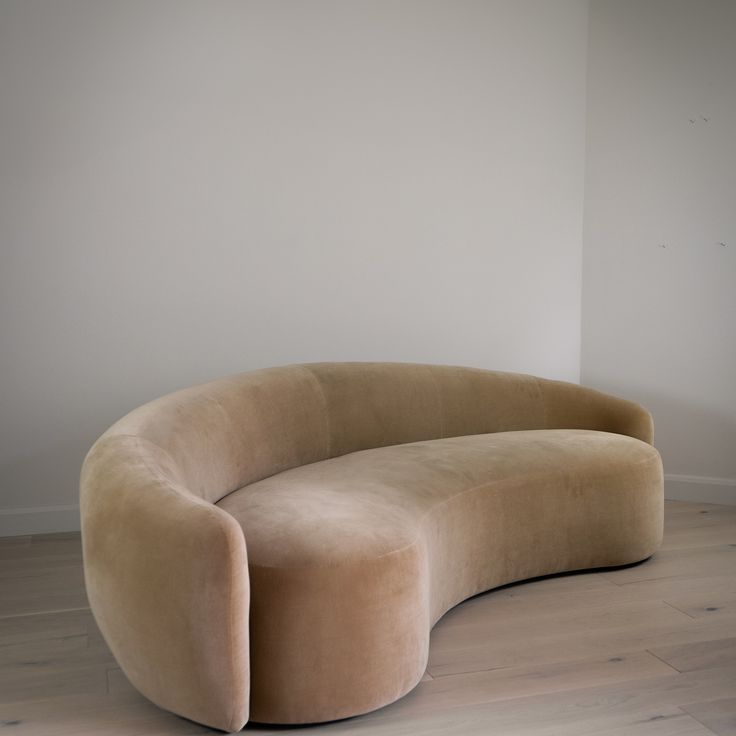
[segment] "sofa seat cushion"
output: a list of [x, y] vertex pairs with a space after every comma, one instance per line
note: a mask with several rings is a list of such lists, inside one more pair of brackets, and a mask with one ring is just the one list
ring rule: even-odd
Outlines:
[[339, 565], [384, 556], [416, 542], [428, 514], [474, 491], [490, 494], [507, 487], [511, 493], [533, 487], [541, 496], [561, 487], [569, 492], [556, 500], [567, 505], [583, 502], [586, 487], [612, 475], [619, 479], [647, 464], [658, 468], [659, 456], [653, 447], [632, 437], [589, 430], [533, 430], [465, 436], [411, 443], [361, 451], [291, 469], [239, 489], [217, 503], [237, 519], [244, 531], [251, 566], [306, 568], [312, 566]]
[[[629, 563], [650, 555], [661, 535], [661, 462], [655, 448], [629, 436], [586, 430], [532, 430], [456, 437], [364, 450], [288, 470], [239, 489], [217, 502], [241, 524], [246, 541], [251, 587], [251, 720], [283, 723], [316, 722], [368, 711], [404, 694], [415, 685], [427, 665], [430, 627], [452, 606], [474, 594], [514, 581], [556, 572]], [[374, 685], [378, 681], [391, 690], [389, 696]], [[355, 652], [360, 652], [361, 666], [355, 667]]]

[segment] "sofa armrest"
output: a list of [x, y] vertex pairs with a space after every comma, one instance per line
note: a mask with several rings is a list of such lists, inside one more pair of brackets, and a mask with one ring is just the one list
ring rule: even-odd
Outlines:
[[649, 444], [653, 444], [653, 422], [651, 414], [643, 407], [638, 404], [596, 390], [565, 382], [542, 379], [538, 379], [544, 405], [547, 428], [592, 429], [626, 435], [639, 439]]
[[86, 585], [91, 607], [97, 622], [118, 663], [135, 687], [156, 704], [193, 720], [229, 731], [239, 731], [248, 720], [249, 688], [249, 582], [245, 542], [240, 525], [227, 512], [188, 492], [177, 476], [176, 468], [163, 450], [138, 436], [105, 434], [90, 451], [83, 466], [81, 480], [82, 536]]

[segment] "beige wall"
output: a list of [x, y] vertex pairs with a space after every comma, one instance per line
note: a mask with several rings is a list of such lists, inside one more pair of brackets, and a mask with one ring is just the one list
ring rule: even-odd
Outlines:
[[204, 379], [261, 366], [312, 360], [405, 360], [474, 365], [576, 380], [579, 375], [579, 346], [587, 6], [583, 0], [317, 0], [53, 2], [2, 0], [0, 18], [0, 534], [75, 527], [78, 469], [85, 451], [99, 433], [125, 411], [157, 395]]
[[669, 496], [736, 503], [736, 116], [736, 3], [731, 0], [592, 0], [590, 14], [582, 363], [582, 382], [638, 399], [654, 411], [658, 447], [663, 453]]

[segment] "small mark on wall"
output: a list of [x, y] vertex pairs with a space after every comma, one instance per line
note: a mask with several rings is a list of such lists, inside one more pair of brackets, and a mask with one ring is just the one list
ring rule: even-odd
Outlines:
[[[712, 244], [719, 246], [723, 248], [727, 248], [729, 244], [725, 241], [716, 241]], [[666, 249], [671, 246], [667, 243], [661, 243], [661, 242], [656, 244], [656, 247], [662, 249]]]

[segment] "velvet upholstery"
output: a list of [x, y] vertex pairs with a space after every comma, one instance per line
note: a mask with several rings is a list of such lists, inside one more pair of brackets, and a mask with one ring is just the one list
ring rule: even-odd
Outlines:
[[85, 572], [91, 605], [106, 640], [131, 682], [155, 703], [191, 719], [224, 730], [238, 730], [250, 719], [271, 723], [309, 723], [356, 715], [392, 702], [417, 684], [426, 666], [430, 628], [446, 610], [471, 595], [505, 583], [554, 572], [629, 563], [649, 557], [660, 543], [662, 527], [662, 466], [652, 442], [652, 417], [638, 405], [572, 384], [519, 375], [441, 366], [375, 363], [288, 366], [243, 374], [177, 392], [137, 409], [110, 428], [91, 449], [83, 466], [81, 488]]

